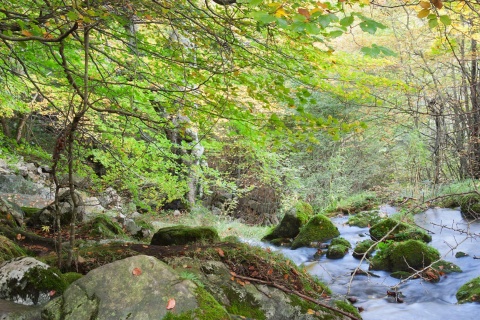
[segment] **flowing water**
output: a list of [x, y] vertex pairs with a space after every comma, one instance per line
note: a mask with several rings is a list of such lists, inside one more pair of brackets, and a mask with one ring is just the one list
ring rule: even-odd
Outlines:
[[[400, 280], [390, 277], [388, 272], [373, 271], [379, 277], [367, 276], [356, 276], [352, 278], [351, 273], [356, 267], [368, 271], [368, 262], [361, 262], [351, 256], [351, 250], [343, 259], [333, 260], [322, 256], [319, 261], [312, 261], [316, 249], [310, 248], [300, 248], [296, 250], [281, 248], [275, 248], [299, 265], [303, 265], [313, 275], [317, 276], [330, 286], [334, 294], [354, 296], [359, 299], [355, 306], [365, 308], [361, 314], [364, 320], [391, 319], [400, 320], [473, 319], [480, 319], [480, 303], [470, 303], [458, 305], [455, 295], [459, 287], [466, 282], [480, 275], [480, 259], [473, 259], [475, 255], [480, 258], [480, 221], [470, 222], [464, 220], [459, 210], [445, 209], [431, 209], [414, 217], [417, 225], [433, 232], [431, 245], [439, 250], [444, 260], [454, 263], [462, 269], [463, 273], [452, 273], [442, 277], [439, 283], [430, 283], [419, 279], [407, 281], [399, 285]], [[341, 236], [349, 240], [353, 248], [357, 242], [368, 238], [368, 228], [350, 227], [347, 223], [348, 217], [341, 217], [332, 219], [339, 229]], [[386, 291], [397, 285], [399, 290], [404, 296], [404, 303], [396, 303], [393, 298], [387, 296]], [[461, 258], [455, 258], [455, 253], [459, 251], [466, 252], [469, 256]], [[391, 211], [391, 208], [384, 208], [385, 211]]]

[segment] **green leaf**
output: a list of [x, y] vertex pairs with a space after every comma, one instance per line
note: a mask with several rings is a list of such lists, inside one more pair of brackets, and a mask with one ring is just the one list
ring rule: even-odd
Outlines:
[[347, 16], [349, 17], [345, 17], [340, 20], [340, 25], [347, 27], [351, 25], [354, 21], [354, 16]]
[[319, 34], [321, 30], [320, 29], [319, 27], [312, 23], [306, 23], [305, 26], [305, 31], [310, 34]]
[[375, 34], [378, 28], [379, 29], [384, 29], [387, 27], [382, 24], [372, 20], [366, 20], [360, 23], [360, 27], [363, 31], [371, 34]]
[[438, 26], [438, 20], [436, 19], [430, 19], [428, 22], [430, 28], [434, 28]]
[[262, 3], [264, 1], [262, 0], [248, 0], [248, 4], [252, 6], [256, 6]]
[[448, 26], [446, 25], [451, 25], [452, 22], [451, 21], [450, 17], [447, 15], [442, 15], [440, 16], [440, 20], [444, 25]]
[[260, 22], [264, 24], [267, 24], [277, 20], [277, 19], [275, 16], [271, 15], [267, 12], [263, 11], [256, 11], [258, 12], [253, 12], [248, 15], [257, 21]]
[[322, 28], [326, 28], [331, 22], [332, 21], [330, 15], [322, 15], [318, 17], [317, 20], [322, 27]]
[[329, 37], [334, 38], [339, 37], [344, 34], [344, 32], [340, 30], [334, 30], [336, 31], [332, 31], [326, 35]]

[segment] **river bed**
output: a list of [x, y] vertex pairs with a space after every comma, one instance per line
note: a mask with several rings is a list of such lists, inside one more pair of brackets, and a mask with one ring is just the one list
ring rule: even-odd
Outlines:
[[[301, 248], [294, 250], [283, 248], [275, 248], [299, 265], [305, 266], [309, 273], [318, 277], [328, 285], [336, 295], [346, 295], [358, 297], [358, 302], [354, 305], [363, 308], [362, 317], [366, 320], [383, 320], [387, 319], [404, 320], [422, 320], [455, 319], [469, 320], [480, 319], [480, 303], [470, 303], [458, 305], [455, 295], [459, 287], [466, 282], [480, 275], [480, 259], [474, 259], [474, 256], [480, 257], [480, 221], [472, 222], [466, 221], [458, 210], [448, 209], [430, 209], [414, 217], [417, 225], [433, 232], [431, 245], [438, 249], [444, 260], [454, 263], [462, 269], [463, 273], [452, 273], [442, 277], [439, 283], [431, 283], [418, 279], [400, 283], [400, 280], [390, 277], [390, 272], [373, 271], [379, 277], [365, 276], [356, 276], [352, 278], [351, 273], [355, 268], [359, 267], [364, 270], [368, 270], [368, 263], [353, 258], [351, 254], [352, 250], [342, 259], [334, 260], [322, 256], [319, 261], [312, 261], [316, 248]], [[339, 229], [341, 236], [349, 240], [353, 247], [358, 242], [369, 238], [368, 228], [351, 227], [346, 223], [349, 217], [339, 217], [331, 219]], [[398, 284], [398, 289], [404, 296], [404, 303], [396, 303], [393, 298], [387, 296], [387, 291]], [[467, 257], [455, 258], [455, 253], [459, 251], [467, 253]], [[390, 213], [392, 208], [386, 208]]]

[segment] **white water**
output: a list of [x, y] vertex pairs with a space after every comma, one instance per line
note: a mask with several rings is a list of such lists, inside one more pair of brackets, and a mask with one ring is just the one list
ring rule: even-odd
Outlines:
[[[458, 305], [455, 295], [459, 287], [466, 282], [480, 275], [480, 259], [473, 259], [474, 256], [480, 257], [480, 222], [469, 222], [465, 221], [458, 210], [446, 209], [431, 209], [426, 212], [415, 216], [415, 220], [418, 225], [433, 232], [431, 245], [439, 250], [443, 259], [454, 263], [462, 269], [463, 273], [452, 273], [445, 276], [437, 283], [430, 283], [419, 279], [411, 280], [399, 285], [399, 290], [404, 296], [404, 303], [397, 303], [386, 295], [386, 291], [399, 284], [400, 280], [390, 277], [388, 272], [374, 271], [379, 277], [355, 276], [352, 280], [351, 272], [359, 266], [364, 270], [368, 270], [368, 263], [364, 262], [360, 265], [360, 261], [351, 257], [351, 251], [343, 259], [335, 260], [328, 259], [324, 256], [318, 261], [311, 261], [316, 249], [308, 248], [300, 248], [295, 250], [275, 248], [299, 265], [304, 265], [311, 274], [317, 276], [329, 286], [335, 294], [355, 296], [359, 299], [355, 306], [365, 308], [361, 314], [364, 320], [408, 320], [412, 319], [420, 320], [455, 319], [469, 320], [480, 319], [480, 303], [470, 303]], [[353, 248], [357, 242], [368, 238], [368, 228], [351, 227], [346, 224], [348, 217], [331, 219], [339, 229], [342, 237], [350, 241]], [[468, 253], [468, 257], [454, 258], [457, 251]], [[458, 230], [454, 231], [439, 226], [445, 226]], [[457, 231], [460, 229], [470, 235]]]

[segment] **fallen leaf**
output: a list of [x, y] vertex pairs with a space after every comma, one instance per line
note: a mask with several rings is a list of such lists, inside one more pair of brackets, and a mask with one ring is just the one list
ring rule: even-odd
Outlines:
[[236, 276], [236, 273], [232, 271], [230, 271], [230, 273], [232, 276]]
[[269, 269], [267, 272], [267, 275], [269, 275], [273, 274], [273, 269]]
[[224, 251], [220, 248], [215, 248], [215, 249], [218, 253], [220, 257], [225, 257]]
[[255, 268], [254, 266], [249, 266], [249, 268], [248, 269], [252, 271], [256, 269]]
[[52, 297], [56, 294], [56, 291], [55, 290], [51, 290], [49, 293], [49, 296]]
[[142, 245], [143, 248], [148, 248], [150, 246], [146, 245]]
[[16, 237], [17, 240], [21, 240], [22, 239], [22, 235], [21, 234], [17, 234]]
[[176, 303], [175, 299], [171, 298], [173, 299], [169, 299], [167, 305], [166, 309], [169, 310], [173, 309], [174, 308]]
[[142, 274], [142, 272], [140, 268], [135, 268], [132, 270], [132, 274], [135, 276], [138, 276]]
[[315, 314], [315, 311], [311, 309], [308, 309], [307, 312], [307, 314], [311, 315]]

